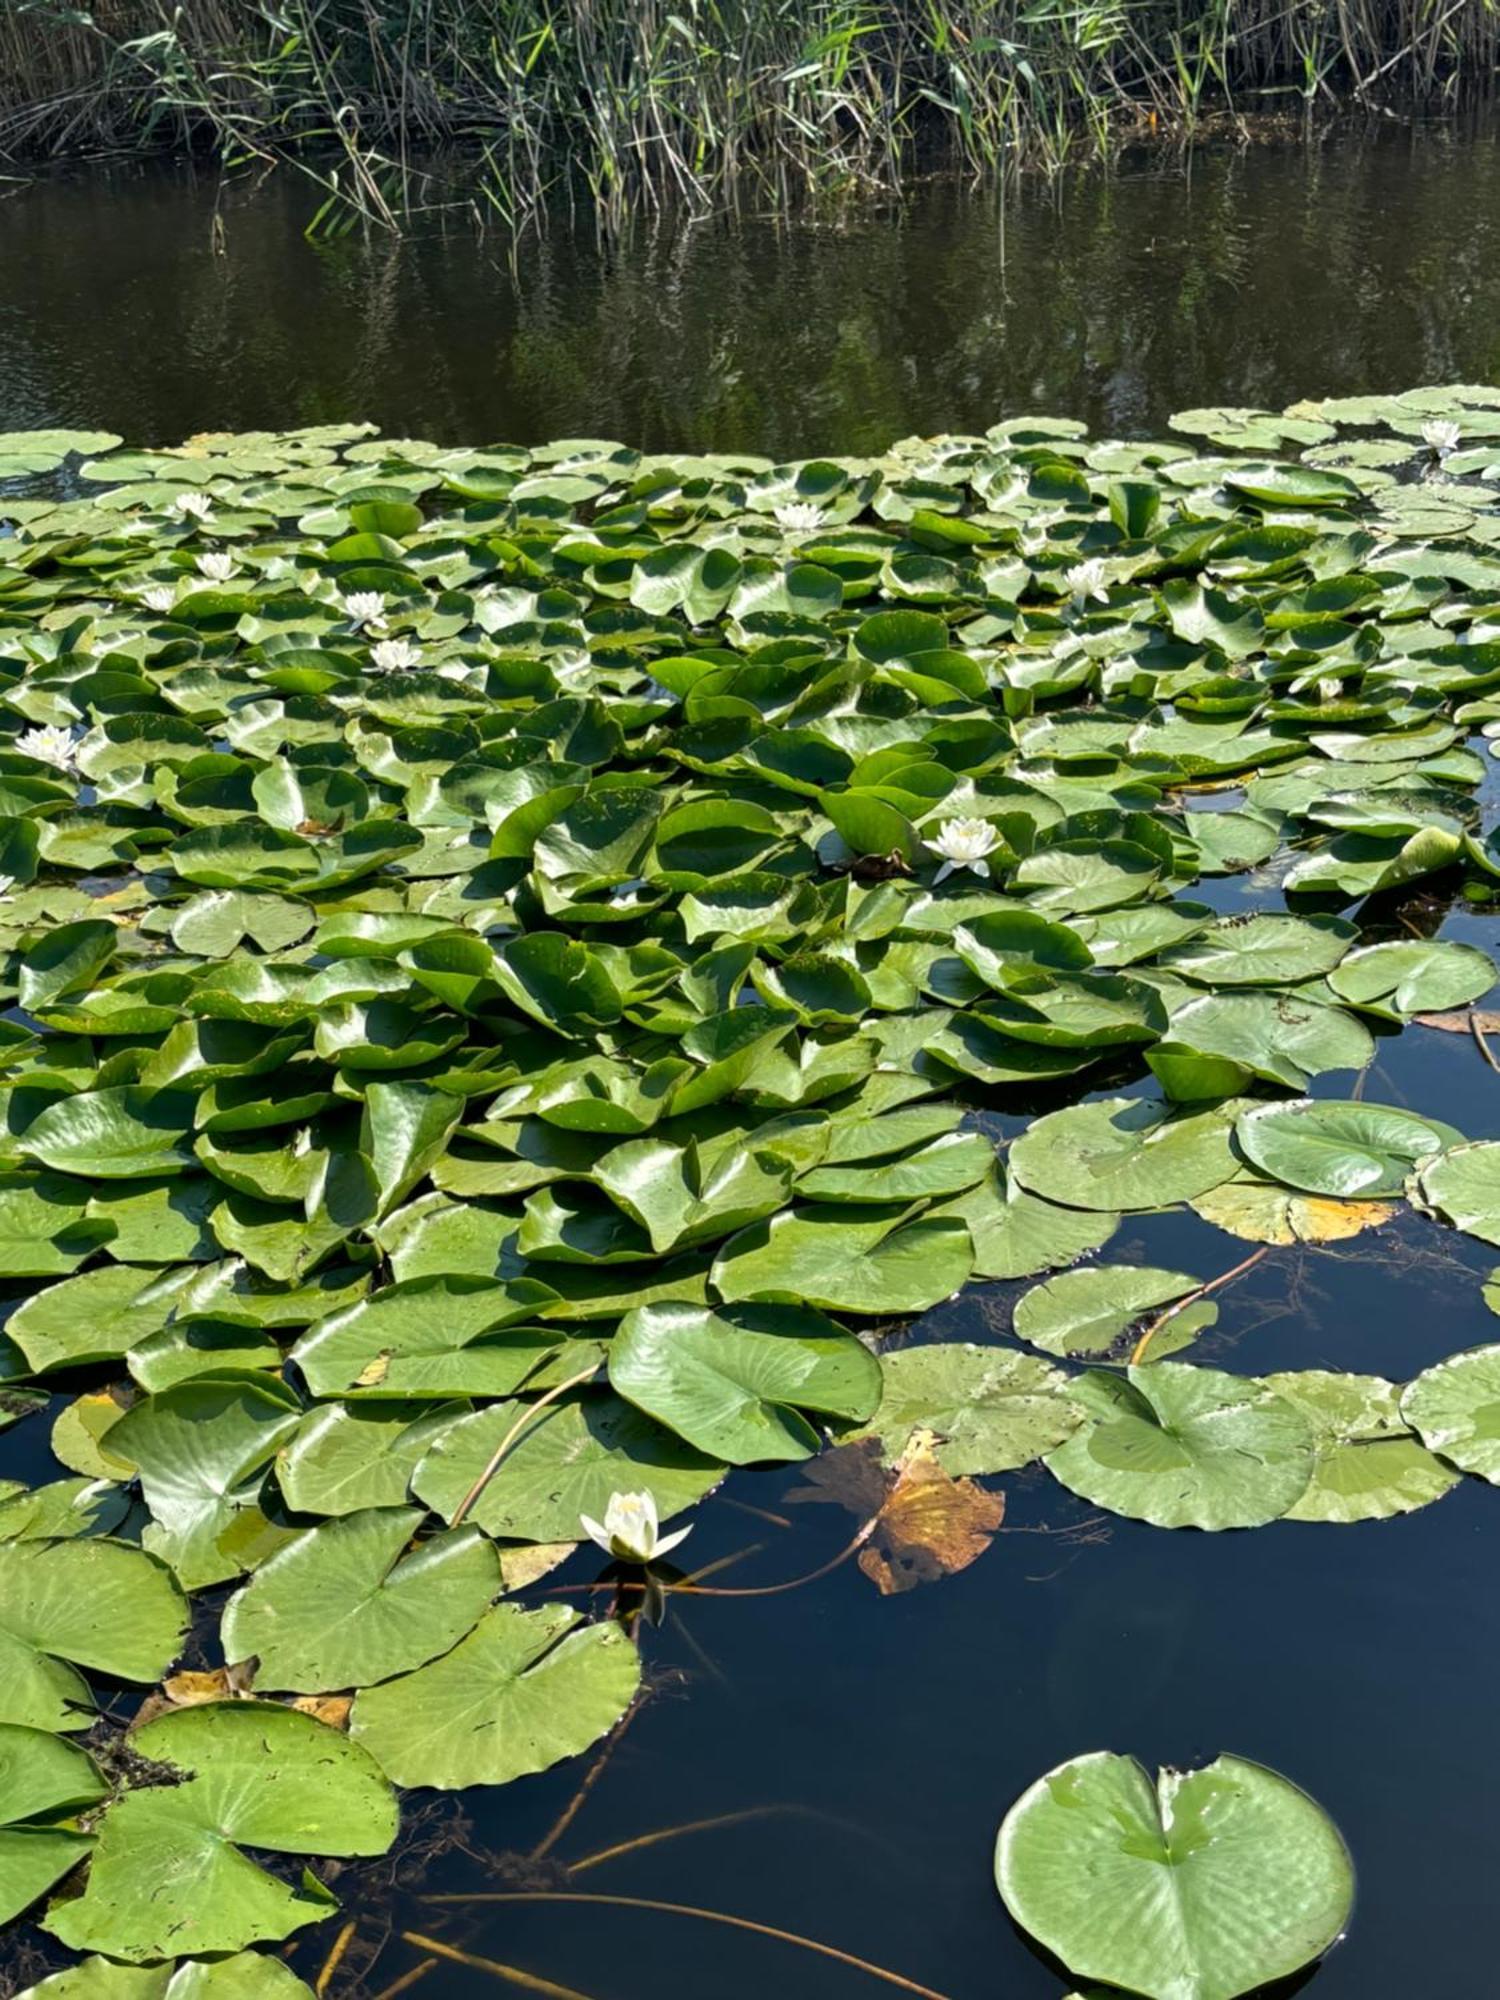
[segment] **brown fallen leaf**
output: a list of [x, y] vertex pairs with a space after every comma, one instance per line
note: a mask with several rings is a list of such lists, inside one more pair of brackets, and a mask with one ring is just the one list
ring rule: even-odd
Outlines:
[[808, 1467], [809, 1485], [786, 1495], [790, 1501], [833, 1502], [867, 1521], [868, 1528], [857, 1559], [859, 1568], [883, 1594], [896, 1594], [968, 1567], [988, 1547], [1004, 1516], [1004, 1496], [987, 1492], [968, 1478], [954, 1478], [941, 1467], [935, 1452], [937, 1439], [930, 1430], [917, 1430], [891, 1470], [881, 1464], [879, 1439], [866, 1439], [828, 1452]]
[[1500, 1013], [1482, 1010], [1461, 1010], [1414, 1015], [1412, 1019], [1415, 1025], [1451, 1033], [1472, 1034], [1476, 1024], [1480, 1033], [1500, 1032]]
[[161, 1688], [169, 1703], [176, 1707], [202, 1705], [229, 1699], [250, 1697], [253, 1663], [246, 1663], [205, 1671], [183, 1671], [165, 1678]]
[[345, 1729], [353, 1703], [353, 1697], [349, 1695], [303, 1695], [294, 1699], [290, 1705], [295, 1711], [308, 1715], [333, 1728]]

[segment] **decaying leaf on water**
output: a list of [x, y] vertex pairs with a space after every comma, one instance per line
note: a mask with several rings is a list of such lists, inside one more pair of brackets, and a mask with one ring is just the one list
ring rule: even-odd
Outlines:
[[1244, 1240], [1279, 1246], [1301, 1243], [1319, 1244], [1347, 1239], [1392, 1220], [1400, 1205], [1385, 1201], [1345, 1200], [1302, 1194], [1267, 1181], [1245, 1176], [1225, 1183], [1192, 1200], [1188, 1206], [1204, 1220]]
[[1418, 1015], [1412, 1018], [1414, 1025], [1450, 1033], [1471, 1034], [1477, 1031], [1484, 1034], [1500, 1032], [1500, 1012], [1474, 1009], [1459, 1010]]
[[836, 1503], [869, 1524], [858, 1557], [858, 1567], [884, 1595], [896, 1594], [966, 1568], [987, 1549], [1004, 1516], [1004, 1495], [987, 1493], [969, 1478], [952, 1478], [937, 1460], [935, 1433], [919, 1430], [890, 1470], [881, 1464], [879, 1439], [869, 1438], [834, 1449], [808, 1467], [808, 1484], [786, 1496], [791, 1501]]

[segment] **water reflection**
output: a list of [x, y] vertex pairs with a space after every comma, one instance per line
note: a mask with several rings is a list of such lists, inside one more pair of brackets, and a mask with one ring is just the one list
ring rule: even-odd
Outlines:
[[212, 181], [153, 168], [32, 185], [0, 205], [0, 422], [7, 426], [107, 423], [138, 441], [171, 441], [194, 429], [267, 427], [366, 416], [389, 432], [533, 442], [556, 435], [613, 435], [652, 449], [758, 449], [781, 455], [874, 450], [906, 432], [980, 427], [1016, 409], [1050, 409], [1112, 433], [1152, 432], [1173, 409], [1206, 403], [1284, 404], [1297, 397], [1500, 375], [1500, 161], [1489, 126], [1343, 131], [1334, 141], [1127, 157], [1115, 171], [1028, 184], [1008, 201], [939, 181], [901, 207], [824, 227], [743, 221], [649, 228], [614, 246], [559, 222], [508, 260], [505, 244], [456, 227], [400, 242], [378, 236], [313, 247], [300, 235], [312, 204], [294, 176], [223, 194]]

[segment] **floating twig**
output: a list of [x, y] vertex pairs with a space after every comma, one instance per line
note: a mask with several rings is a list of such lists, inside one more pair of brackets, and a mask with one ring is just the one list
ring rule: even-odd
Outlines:
[[1500, 1064], [1488, 1043], [1477, 1012], [1471, 1005], [1469, 1012], [1469, 1024], [1472, 1037], [1482, 1056], [1492, 1071], [1500, 1073]]
[[596, 1851], [567, 1865], [568, 1873], [573, 1876], [631, 1853], [642, 1851], [677, 1838], [720, 1829], [778, 1815], [802, 1816], [821, 1819], [826, 1816], [794, 1803], [762, 1805], [653, 1830]]
[[422, 1980], [438, 1966], [439, 1958], [429, 1957], [382, 1989], [372, 2000], [396, 2000], [398, 1996], [408, 1991]]

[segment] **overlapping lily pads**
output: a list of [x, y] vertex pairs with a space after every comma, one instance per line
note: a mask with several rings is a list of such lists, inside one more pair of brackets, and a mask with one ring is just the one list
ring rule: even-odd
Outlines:
[[[237, 1991], [275, 1962], [239, 1955], [327, 1912], [328, 1892], [266, 1875], [236, 1845], [321, 1853], [311, 1811], [335, 1798], [354, 1852], [373, 1852], [393, 1827], [387, 1784], [500, 1783], [587, 1747], [624, 1712], [641, 1668], [626, 1628], [504, 1599], [501, 1584], [542, 1573], [620, 1493], [648, 1493], [664, 1521], [706, 1499], [732, 1466], [797, 1459], [846, 1437], [895, 1466], [915, 1444], [943, 1478], [1000, 1474], [1039, 1459], [1090, 1503], [1174, 1528], [1377, 1517], [1437, 1499], [1464, 1469], [1493, 1479], [1486, 1349], [1398, 1386], [1371, 1377], [1238, 1377], [1164, 1358], [1213, 1323], [1195, 1275], [1106, 1259], [1120, 1220], [1185, 1204], [1233, 1237], [1282, 1247], [1357, 1235], [1411, 1208], [1487, 1241], [1500, 1240], [1494, 1148], [1364, 1088], [1385, 1034], [1484, 999], [1494, 967], [1476, 940], [1500, 871], [1467, 731], [1500, 717], [1492, 494], [1431, 473], [1422, 424], [1484, 417], [1480, 391], [1182, 416], [1191, 445], [1096, 444], [1067, 424], [905, 442], [859, 466], [645, 456], [601, 440], [482, 453], [336, 426], [137, 454], [102, 432], [9, 436], [0, 595], [0, 977], [5, 993], [0, 1269], [8, 1284], [0, 1420], [23, 1422], [55, 1387], [52, 1446], [67, 1474], [0, 1502], [2, 1726], [56, 1743], [95, 1714], [87, 1673], [152, 1684], [182, 1647], [191, 1595], [224, 1588], [203, 1626], [260, 1694], [353, 1695], [353, 1738], [277, 1702], [229, 1701], [145, 1724], [135, 1743], [190, 1780], [111, 1790], [89, 1831], [44, 1829], [93, 1859], [45, 1921], [77, 1948], [140, 1964], [152, 2000]], [[1064, 1365], [997, 1341], [887, 1346], [892, 1326], [978, 1283], [1042, 1280], [992, 1319]], [[306, 1814], [262, 1815], [255, 1774], [282, 1742]], [[1449, 887], [1472, 912], [1462, 940], [1433, 934]], [[200, 1867], [222, 1893], [191, 1900], [173, 1885]]]

